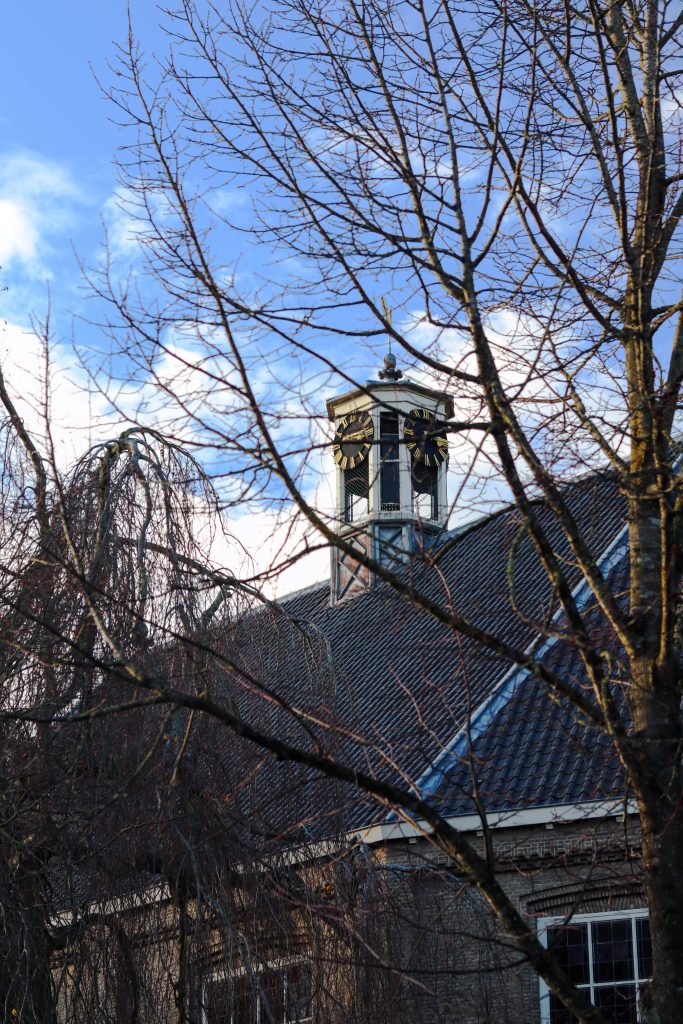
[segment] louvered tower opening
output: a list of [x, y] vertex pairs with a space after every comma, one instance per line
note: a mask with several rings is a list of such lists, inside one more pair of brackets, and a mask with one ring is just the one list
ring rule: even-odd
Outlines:
[[439, 477], [439, 469], [435, 466], [428, 466], [414, 459], [411, 468], [411, 474], [414, 511], [421, 520], [437, 520], [439, 516], [438, 489]]
[[369, 464], [366, 460], [352, 468], [348, 467], [344, 472], [344, 521], [348, 523], [358, 521], [369, 514], [369, 495], [370, 491]]

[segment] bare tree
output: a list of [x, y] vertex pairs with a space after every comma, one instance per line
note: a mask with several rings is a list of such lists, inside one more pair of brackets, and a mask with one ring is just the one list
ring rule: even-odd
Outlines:
[[[3, 568], [3, 851], [0, 997], [7, 1018], [28, 1021], [215, 1021], [258, 999], [260, 1020], [281, 1021], [310, 1015], [355, 1022], [414, 1019], [414, 999], [434, 994], [433, 980], [410, 967], [415, 951], [398, 956], [408, 922], [418, 944], [431, 933], [400, 871], [395, 876], [361, 844], [348, 842], [340, 798], [309, 774], [268, 772], [267, 786], [249, 784], [264, 769], [262, 751], [227, 736], [221, 720], [197, 723], [196, 710], [225, 707], [236, 723], [285, 739], [303, 720], [279, 698], [280, 721], [273, 719], [271, 682], [284, 672], [309, 673], [312, 692], [330, 695], [325, 640], [275, 606], [255, 609], [246, 586], [210, 570], [194, 545], [189, 500], [206, 483], [198, 465], [154, 433], [133, 429], [88, 451], [64, 479], [34, 445], [2, 380], [8, 444], [3, 523], [9, 528]], [[27, 463], [39, 467], [44, 489], [39, 507], [26, 477]], [[289, 798], [284, 814], [273, 809], [286, 792]], [[451, 1010], [449, 997], [441, 996], [443, 1013]], [[461, 971], [478, 977], [478, 965]], [[455, 893], [467, 887], [454, 879]]]

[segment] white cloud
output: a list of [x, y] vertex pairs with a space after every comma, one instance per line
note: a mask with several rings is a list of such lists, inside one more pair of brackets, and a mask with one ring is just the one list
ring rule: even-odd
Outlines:
[[[279, 597], [329, 576], [329, 550], [307, 551], [321, 542], [301, 515], [296, 515], [292, 503], [280, 507], [277, 501], [271, 510], [241, 492], [241, 482], [230, 474], [230, 462], [238, 456], [220, 448], [222, 436], [240, 432], [251, 419], [238, 386], [240, 377], [214, 334], [189, 323], [172, 333], [150, 372], [137, 385], [124, 385], [117, 398], [118, 407], [135, 422], [168, 431], [192, 447], [209, 443], [213, 450], [207, 453], [207, 471], [216, 473], [219, 490], [226, 470], [224, 522], [209, 532], [212, 537], [205, 550], [214, 565], [253, 581], [269, 597]], [[332, 517], [331, 490], [332, 462], [326, 449], [321, 467], [309, 466], [304, 497], [325, 516]], [[301, 419], [302, 443], [311, 430], [310, 442], [314, 445], [324, 440], [315, 425], [304, 416], [300, 405], [293, 402], [278, 409], [282, 424], [272, 424], [271, 432], [276, 438], [280, 430], [294, 430]], [[255, 373], [251, 385], [268, 391], [268, 380]], [[283, 440], [283, 446], [292, 445], [292, 436]]]
[[38, 233], [36, 226], [30, 212], [20, 203], [7, 198], [0, 198], [0, 263], [7, 267], [15, 258], [27, 263], [35, 259], [37, 249]]
[[32, 199], [44, 197], [52, 197], [57, 199], [70, 198], [78, 201], [82, 195], [81, 190], [67, 169], [59, 163], [32, 152], [18, 151], [4, 155], [0, 171], [0, 187], [4, 193], [10, 188], [16, 195]]
[[76, 206], [83, 201], [83, 194], [65, 167], [56, 162], [30, 152], [3, 153], [0, 163], [0, 261], [5, 271], [17, 265], [31, 276], [50, 277], [46, 261], [50, 238], [68, 228], [73, 221]]
[[678, 88], [661, 98], [660, 105], [662, 118], [665, 123], [665, 128], [669, 130], [674, 130], [677, 126], [676, 122], [680, 122], [683, 112], [683, 89]]
[[[568, 393], [567, 373], [571, 376], [572, 385], [581, 396], [586, 411], [605, 438], [621, 450], [624, 443], [622, 423], [625, 408], [617, 370], [596, 359], [589, 365], [575, 362], [578, 345], [570, 330], [552, 328], [552, 320], [544, 325], [542, 308], [533, 321], [520, 316], [515, 310], [501, 309], [489, 318], [486, 328], [501, 382], [524, 430], [548, 468], [559, 474], [573, 475], [605, 460], [581, 421]], [[456, 525], [511, 499], [493, 439], [479, 430], [465, 430], [450, 437], [449, 495], [452, 504], [452, 525]], [[473, 374], [479, 372], [468, 332], [436, 329], [423, 311], [415, 310], [401, 325], [412, 344], [458, 370]], [[429, 386], [445, 387], [454, 401], [454, 419], [464, 423], [488, 420], [481, 388], [455, 379], [434, 381], [434, 376], [419, 368], [409, 374]], [[521, 460], [517, 466], [524, 478], [527, 469]]]
[[244, 188], [229, 188], [225, 187], [214, 190], [207, 198], [207, 204], [210, 209], [217, 214], [222, 216], [226, 216], [245, 209], [250, 205], [250, 199], [248, 191]]
[[[116, 436], [128, 424], [93, 387], [70, 348], [53, 343], [47, 358], [43, 340], [32, 330], [11, 323], [5, 324], [0, 334], [0, 364], [15, 405], [25, 424], [43, 452], [53, 452], [57, 470], [65, 472], [92, 443]], [[281, 596], [323, 578], [328, 574], [329, 555], [326, 550], [300, 556], [308, 544], [316, 544], [303, 521], [288, 514], [245, 506], [228, 510], [223, 524], [214, 522], [212, 530], [206, 529], [206, 511], [198, 508], [195, 526], [207, 538], [206, 555], [214, 566], [249, 579], [263, 578], [263, 589], [267, 596]], [[192, 377], [201, 371], [184, 368], [169, 355], [160, 371], [166, 382], [170, 373], [175, 383], [194, 395], [196, 383]], [[49, 438], [45, 421], [46, 406], [50, 422]], [[182, 352], [183, 360], [192, 353], [187, 349]], [[149, 395], [154, 387], [148, 382]]]
[[211, 548], [212, 561], [224, 566], [244, 579], [254, 579], [266, 596], [279, 598], [329, 577], [330, 554], [327, 548], [316, 549], [320, 540], [300, 517], [295, 517], [290, 514], [280, 515], [266, 510], [231, 519], [226, 522], [226, 534], [217, 536]]
[[[58, 471], [65, 472], [90, 445], [115, 436], [131, 421], [160, 428], [181, 428], [199, 419], [194, 432], [179, 429], [180, 436], [199, 443], [213, 423], [225, 428], [225, 416], [234, 401], [230, 387], [232, 369], [220, 346], [193, 324], [183, 326], [170, 337], [167, 351], [153, 369], [141, 365], [137, 380], [121, 380], [114, 406], [95, 386], [69, 345], [53, 342], [47, 355], [41, 337], [24, 322], [24, 312], [37, 302], [36, 281], [53, 277], [59, 239], [78, 225], [79, 209], [88, 199], [64, 166], [33, 152], [12, 152], [0, 162], [0, 263], [11, 288], [12, 318], [0, 326], [0, 365], [20, 415], [43, 452], [52, 450]], [[327, 575], [329, 554], [325, 551], [295, 558], [306, 544], [304, 524], [285, 514], [244, 504], [228, 511], [224, 531], [217, 528], [207, 554], [215, 564], [246, 576], [267, 575], [276, 563], [285, 567], [264, 584], [267, 593], [281, 595]], [[131, 265], [149, 226], [130, 193], [119, 190], [104, 204], [103, 214], [113, 253]], [[242, 207], [244, 199], [238, 192], [225, 192], [218, 201], [223, 213]], [[172, 215], [160, 199], [153, 212], [164, 223]], [[174, 408], [167, 395], [173, 394], [180, 400]], [[112, 379], [103, 380], [103, 387], [110, 391]]]
[[156, 232], [168, 226], [175, 216], [175, 211], [168, 199], [161, 193], [146, 192], [144, 197], [136, 194], [132, 189], [119, 186], [105, 202], [102, 208], [102, 216], [107, 234], [108, 255], [115, 260], [124, 258], [128, 263], [141, 253], [146, 239], [155, 236]]
[[[88, 381], [72, 352], [65, 346], [53, 343], [47, 353], [43, 340], [31, 329], [12, 323], [5, 323], [0, 332], [0, 362], [9, 392], [26, 426], [44, 453], [48, 454], [52, 445], [57, 469], [66, 470], [92, 441], [117, 432], [121, 425], [120, 419], [113, 417], [105, 400], [88, 390]], [[46, 427], [46, 411], [50, 425], [49, 437]]]

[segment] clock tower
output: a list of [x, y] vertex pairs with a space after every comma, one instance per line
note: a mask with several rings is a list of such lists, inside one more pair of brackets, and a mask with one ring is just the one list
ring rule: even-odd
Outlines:
[[[377, 379], [328, 401], [326, 410], [335, 427], [332, 451], [336, 466], [336, 516], [338, 533], [359, 553], [392, 568], [431, 544], [444, 529], [448, 516], [447, 485], [448, 448], [447, 421], [453, 414], [452, 401], [444, 393], [408, 380], [397, 367], [395, 356], [389, 351]], [[369, 589], [374, 583], [373, 574], [346, 551], [332, 551], [331, 598], [333, 604]]]

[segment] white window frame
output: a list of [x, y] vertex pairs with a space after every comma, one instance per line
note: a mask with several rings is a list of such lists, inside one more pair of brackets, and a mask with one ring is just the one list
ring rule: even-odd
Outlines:
[[[546, 917], [538, 919], [538, 934], [541, 944], [547, 949], [548, 930], [561, 924], [571, 925], [621, 919], [631, 919], [633, 959], [634, 963], [634, 975], [633, 982], [626, 982], [621, 984], [632, 984], [636, 991], [638, 1006], [641, 984], [651, 979], [641, 978], [639, 972], [636, 921], [649, 918], [648, 908], [637, 908], [628, 910], [575, 914], [568, 918], [562, 916]], [[589, 928], [588, 954], [589, 958], [589, 984], [577, 986], [580, 990], [588, 992], [592, 1003], [596, 988], [609, 988], [619, 984], [614, 982], [595, 982], [593, 975], [593, 957], [591, 933]], [[541, 1024], [550, 1024], [550, 990], [543, 979], [539, 978], [541, 1017]], [[639, 1006], [636, 1014], [640, 1021]]]
[[[311, 960], [299, 957], [288, 957], [258, 963], [248, 967], [242, 967], [231, 971], [222, 969], [203, 976], [201, 987], [201, 1016], [202, 1024], [208, 1024], [208, 1018], [206, 1002], [206, 986], [211, 982], [254, 975], [272, 971], [276, 973], [285, 972], [288, 967], [300, 965], [308, 967], [312, 974]], [[262, 1002], [260, 993], [256, 994], [256, 1016], [257, 1024], [261, 1024]], [[287, 1019], [283, 1020], [282, 1024], [308, 1024], [313, 1020], [312, 1013], [308, 1017], [295, 1021]], [[286, 1008], [287, 987], [288, 983], [286, 973], [283, 978], [284, 990], [284, 1004]], [[312, 991], [311, 993], [311, 1007], [312, 1005]]]

